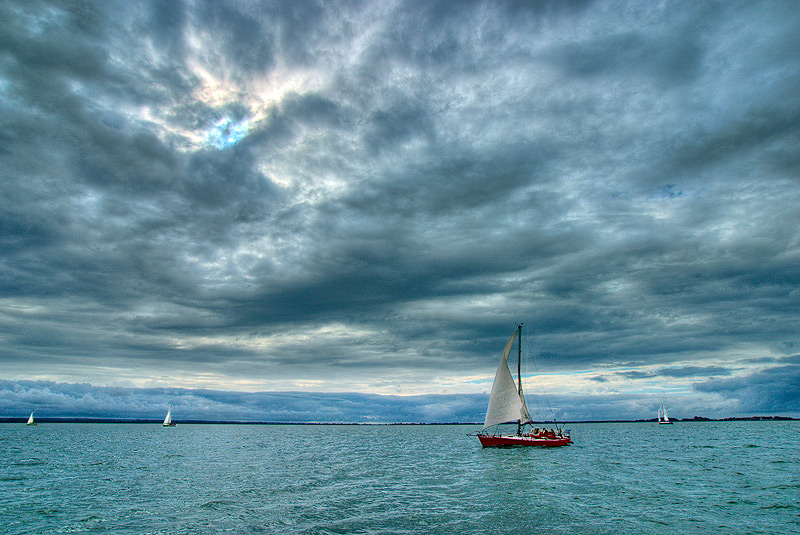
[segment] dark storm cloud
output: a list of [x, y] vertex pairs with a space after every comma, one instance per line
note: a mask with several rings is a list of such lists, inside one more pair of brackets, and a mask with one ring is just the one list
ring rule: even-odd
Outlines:
[[[638, 371], [631, 371], [619, 372], [615, 375], [628, 379], [652, 379], [660, 376], [667, 377], [681, 378], [688, 377], [709, 377], [725, 375], [731, 375], [734, 370], [719, 366], [684, 366], [678, 367], [663, 368], [648, 372]], [[599, 382], [607, 381], [607, 378], [601, 376], [592, 379]]]
[[[727, 376], [694, 388], [694, 396], [732, 387], [746, 361], [796, 354], [800, 272], [800, 164], [796, 148], [800, 143], [800, 45], [795, 8], [782, 2], [641, 5], [597, 2], [427, 2], [393, 5], [377, 2], [42, 2], [4, 2], [0, 7], [0, 326], [2, 374], [21, 379], [43, 377], [76, 382], [201, 375], [216, 385], [260, 378], [272, 386], [308, 380], [338, 384], [378, 385], [406, 393], [423, 375], [433, 382], [421, 390], [436, 393], [443, 383], [465, 388], [454, 376], [492, 376], [496, 353], [516, 320], [531, 326], [541, 364], [548, 369], [574, 373], [636, 361], [627, 379], [672, 380]], [[606, 372], [590, 381], [603, 388], [622, 375]], [[624, 409], [652, 410], [644, 398]]]
[[386, 396], [352, 393], [317, 393], [277, 392], [251, 393], [165, 388], [140, 389], [117, 387], [97, 387], [86, 384], [72, 384], [41, 381], [0, 382], [0, 417], [15, 417], [19, 411], [27, 413], [34, 410], [39, 418], [70, 418], [75, 417], [98, 418], [151, 419], [163, 418], [168, 406], [172, 406], [175, 420], [208, 420], [262, 422], [386, 423], [474, 422], [480, 421], [488, 399], [486, 395], [464, 395]]
[[697, 74], [701, 58], [701, 51], [696, 44], [696, 36], [673, 31], [658, 35], [649, 36], [636, 32], [615, 34], [581, 42], [568, 44], [560, 48], [546, 52], [547, 58], [564, 71], [566, 76], [576, 76], [589, 78], [620, 74], [626, 77], [641, 75], [656, 77], [658, 83], [674, 84], [689, 81]]
[[783, 360], [783, 365], [770, 367], [746, 376], [727, 379], [717, 379], [695, 384], [694, 387], [697, 391], [717, 394], [736, 403], [736, 410], [743, 414], [755, 412], [770, 414], [775, 413], [797, 413], [800, 409], [800, 356], [794, 356]]
[[[178, 421], [197, 420], [239, 422], [356, 423], [479, 423], [483, 421], [488, 396], [484, 394], [394, 396], [351, 393], [266, 392], [250, 393], [197, 389], [102, 387], [44, 381], [23, 381], [13, 382], [0, 380], [0, 418], [24, 418], [33, 410], [39, 418], [76, 418], [162, 419], [169, 405], [173, 407], [173, 417]], [[649, 395], [614, 395], [527, 396], [532, 418], [535, 422], [570, 421], [637, 419], [654, 418], [660, 403]], [[673, 417], [723, 417], [731, 415], [714, 407], [685, 401], [670, 405]], [[797, 412], [798, 395], [795, 390], [780, 394], [778, 404], [747, 406], [746, 412]]]
[[233, 6], [225, 2], [208, 1], [200, 3], [197, 16], [199, 24], [217, 38], [216, 44], [225, 56], [226, 64], [233, 63], [243, 70], [250, 71], [257, 70], [266, 71], [275, 65], [273, 36], [270, 32], [266, 32], [257, 21]]
[[729, 375], [733, 372], [730, 369], [718, 366], [684, 366], [686, 367], [664, 368], [659, 370], [657, 374], [670, 377], [683, 377], [710, 376]]

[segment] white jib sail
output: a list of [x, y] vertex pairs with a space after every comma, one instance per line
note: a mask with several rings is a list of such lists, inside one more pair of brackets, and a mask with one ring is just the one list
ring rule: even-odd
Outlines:
[[523, 397], [521, 397], [507, 364], [508, 357], [517, 333], [516, 330], [509, 339], [506, 345], [494, 379], [492, 390], [483, 429], [504, 423], [513, 422], [526, 422], [531, 420]]
[[172, 420], [171, 419], [171, 407], [170, 407], [163, 423], [163, 425], [170, 425]]

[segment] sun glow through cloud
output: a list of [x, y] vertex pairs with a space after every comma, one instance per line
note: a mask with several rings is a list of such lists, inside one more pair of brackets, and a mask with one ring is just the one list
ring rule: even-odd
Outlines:
[[208, 144], [218, 149], [223, 149], [234, 145], [244, 138], [247, 134], [250, 126], [250, 121], [244, 120], [238, 122], [226, 117], [219, 120], [209, 131], [206, 138]]

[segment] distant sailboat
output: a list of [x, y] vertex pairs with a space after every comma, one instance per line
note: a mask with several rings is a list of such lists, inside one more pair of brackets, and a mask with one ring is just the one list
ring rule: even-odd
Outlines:
[[[524, 427], [532, 424], [523, 392], [521, 377], [521, 333], [522, 325], [520, 324], [507, 342], [495, 376], [482, 432], [476, 434], [483, 447], [538, 446], [551, 447], [568, 445], [572, 443], [568, 432], [562, 432], [560, 428], [552, 429], [542, 429], [536, 428], [527, 433], [523, 433]], [[514, 379], [509, 369], [507, 361], [514, 344], [514, 338], [520, 336], [518, 348], [518, 385], [514, 383]], [[515, 434], [501, 434], [497, 431], [499, 424], [516, 423], [517, 429]], [[495, 434], [488, 434], [487, 429], [495, 427]]]
[[669, 420], [669, 418], [666, 410], [663, 404], [662, 404], [658, 412], [658, 423], [661, 424], [673, 424], [673, 422]]
[[175, 427], [176, 423], [172, 421], [171, 412], [171, 405], [168, 410], [168, 412], [162, 424], [162, 426], [167, 427]]
[[33, 417], [34, 412], [32, 411], [27, 421], [26, 425], [31, 426], [35, 426], [37, 425], [35, 421], [34, 420], [34, 415]]

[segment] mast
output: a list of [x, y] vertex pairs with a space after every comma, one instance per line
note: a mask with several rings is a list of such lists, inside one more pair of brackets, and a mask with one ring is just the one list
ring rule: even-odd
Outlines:
[[518, 392], [522, 397], [522, 391], [521, 370], [521, 332], [522, 324], [518, 324]]
[[[522, 322], [518, 326], [518, 379], [518, 393], [521, 399], [525, 399], [523, 397], [522, 383], [521, 376], [521, 336]], [[517, 435], [522, 435], [522, 430], [523, 424], [520, 418], [518, 421], [517, 431]]]

